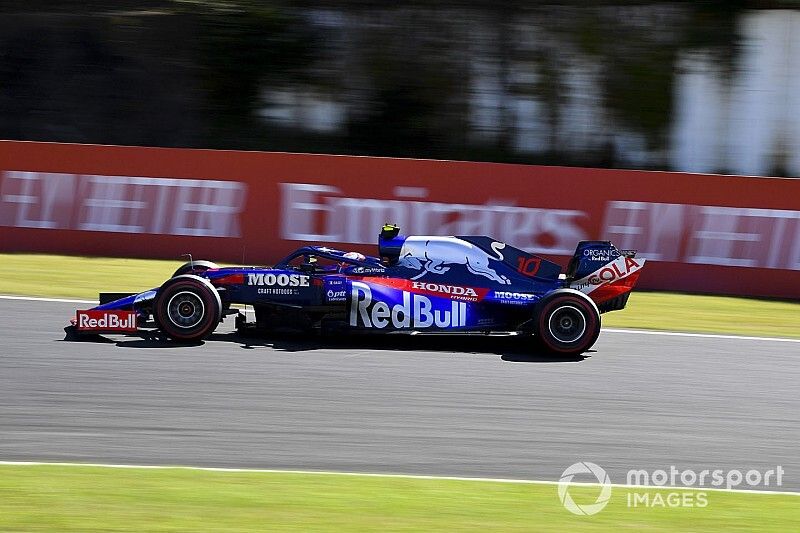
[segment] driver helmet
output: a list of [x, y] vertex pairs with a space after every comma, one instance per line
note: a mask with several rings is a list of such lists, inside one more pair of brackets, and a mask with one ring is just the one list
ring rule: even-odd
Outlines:
[[[365, 261], [367, 257], [358, 252], [352, 251], [350, 252], [344, 253], [342, 257], [347, 259], [359, 261]], [[339, 272], [340, 272], [349, 267], [353, 265], [347, 262], [339, 262]]]
[[366, 256], [358, 252], [352, 251], [344, 254], [343, 253], [343, 257], [347, 259], [360, 261], [364, 261], [366, 260]]

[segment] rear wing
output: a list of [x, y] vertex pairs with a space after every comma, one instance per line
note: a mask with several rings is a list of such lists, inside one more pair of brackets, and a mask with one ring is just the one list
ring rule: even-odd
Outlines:
[[591, 298], [597, 305], [601, 313], [624, 308], [632, 290], [638, 280], [641, 270], [645, 263], [645, 259], [636, 259], [636, 250], [619, 250], [609, 241], [581, 241], [568, 265], [566, 273], [566, 282], [568, 287], [582, 292]]

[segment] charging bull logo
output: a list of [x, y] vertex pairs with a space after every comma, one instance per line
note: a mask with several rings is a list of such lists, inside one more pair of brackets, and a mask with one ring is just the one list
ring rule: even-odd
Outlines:
[[401, 248], [399, 264], [404, 267], [423, 271], [410, 279], [416, 280], [428, 273], [441, 275], [449, 271], [451, 265], [464, 265], [470, 273], [488, 278], [501, 284], [511, 284], [510, 280], [505, 276], [498, 274], [490, 265], [490, 261], [503, 261], [502, 251], [506, 244], [499, 242], [492, 242], [491, 249], [497, 255], [493, 256], [471, 243], [455, 237], [408, 237], [404, 242]]

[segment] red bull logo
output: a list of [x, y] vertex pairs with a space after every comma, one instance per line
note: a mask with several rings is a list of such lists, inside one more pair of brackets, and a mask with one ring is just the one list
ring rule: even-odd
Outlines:
[[136, 323], [137, 315], [135, 311], [101, 310], [87, 310], [83, 311], [77, 311], [76, 320], [76, 326], [79, 331], [130, 332], [135, 332], [137, 329]]
[[389, 327], [393, 329], [420, 328], [447, 328], [465, 326], [467, 322], [467, 304], [456, 300], [446, 301], [445, 306], [437, 305], [427, 296], [401, 291], [401, 302], [393, 305], [384, 301], [374, 301], [372, 290], [368, 284], [353, 281], [349, 306], [349, 325], [354, 327], [373, 328], [381, 329]]

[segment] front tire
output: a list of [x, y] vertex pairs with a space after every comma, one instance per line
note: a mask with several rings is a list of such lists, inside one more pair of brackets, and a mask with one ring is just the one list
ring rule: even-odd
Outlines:
[[181, 275], [200, 272], [204, 272], [210, 269], [218, 269], [219, 267], [217, 264], [210, 261], [200, 260], [185, 263], [174, 272], [172, 276], [173, 278]]
[[218, 293], [208, 280], [192, 275], [180, 275], [169, 280], [160, 287], [155, 298], [153, 311], [154, 319], [159, 329], [172, 339], [183, 342], [198, 342], [212, 333], [220, 321], [222, 307], [220, 298]]
[[554, 295], [541, 303], [535, 321], [535, 337], [539, 346], [549, 352], [567, 356], [577, 356], [592, 347], [598, 338], [600, 331], [600, 315], [594, 303], [584, 296], [565, 291]]

